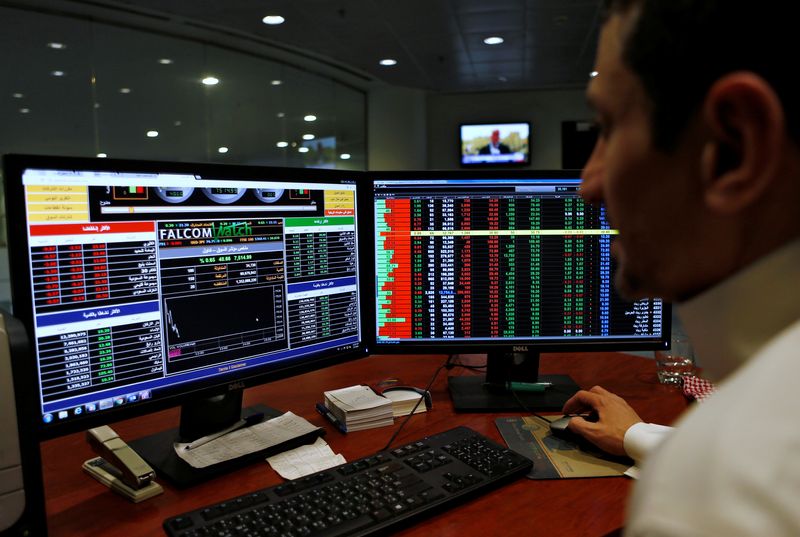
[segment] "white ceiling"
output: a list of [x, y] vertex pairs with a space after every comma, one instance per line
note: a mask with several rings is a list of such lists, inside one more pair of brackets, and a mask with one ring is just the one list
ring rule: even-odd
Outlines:
[[[435, 91], [472, 91], [580, 87], [585, 84], [593, 63], [598, 25], [599, 0], [202, 0], [93, 0], [92, 4], [107, 4], [164, 15], [175, 23], [197, 24], [222, 30], [228, 29], [262, 40], [296, 47], [333, 62], [347, 65], [376, 80], [395, 85]], [[260, 19], [269, 14], [282, 15], [287, 21], [279, 26], [266, 26]], [[484, 45], [483, 38], [500, 35], [506, 42], [495, 46]], [[389, 57], [399, 62], [393, 67], [381, 67], [377, 61]]]

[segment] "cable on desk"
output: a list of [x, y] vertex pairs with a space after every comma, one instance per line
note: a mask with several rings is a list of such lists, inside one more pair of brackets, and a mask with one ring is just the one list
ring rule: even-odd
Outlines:
[[[416, 404], [397, 429], [393, 434], [382, 451], [388, 450], [408, 421], [414, 416], [417, 409], [424, 399], [424, 397], [420, 397]], [[430, 393], [431, 387], [441, 370], [448, 367], [454, 356], [451, 353], [442, 365], [437, 368], [425, 389], [425, 393]]]
[[539, 414], [528, 409], [527, 407], [519, 397], [515, 390], [509, 390], [512, 395], [516, 401], [525, 412], [543, 421], [548, 424], [549, 424], [556, 420], [550, 420], [543, 416]]
[[451, 355], [451, 361], [445, 366], [448, 370], [452, 369], [456, 367], [460, 367], [465, 369], [479, 371], [485, 371], [487, 367], [487, 364], [479, 365], [468, 365], [461, 363], [460, 358], [455, 358], [460, 355]]

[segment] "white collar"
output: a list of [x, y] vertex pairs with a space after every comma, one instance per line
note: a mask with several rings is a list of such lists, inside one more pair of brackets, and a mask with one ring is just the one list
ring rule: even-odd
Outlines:
[[722, 380], [749, 359], [772, 338], [800, 317], [800, 240], [795, 240], [754, 263], [694, 298], [677, 306], [677, 313], [695, 349], [698, 366], [703, 368], [704, 376], [714, 381]]

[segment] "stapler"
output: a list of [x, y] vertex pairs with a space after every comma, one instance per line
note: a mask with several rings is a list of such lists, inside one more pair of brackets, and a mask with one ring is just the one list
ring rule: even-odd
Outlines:
[[134, 450], [123, 441], [113, 429], [107, 426], [103, 426], [88, 430], [86, 435], [88, 443], [99, 456], [84, 462], [82, 468], [90, 475], [116, 492], [134, 502], [139, 502], [162, 493], [163, 489], [155, 480], [155, 472]]

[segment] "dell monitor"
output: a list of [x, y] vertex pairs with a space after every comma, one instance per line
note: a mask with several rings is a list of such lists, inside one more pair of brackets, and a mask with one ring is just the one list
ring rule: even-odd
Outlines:
[[[578, 194], [580, 180], [578, 171], [529, 171], [477, 172], [458, 171], [385, 173], [373, 177], [373, 199], [376, 349], [381, 352], [488, 352], [486, 376], [450, 376], [449, 388], [457, 410], [490, 411], [519, 408], [518, 398], [531, 409], [557, 410], [579, 388], [565, 375], [538, 376], [538, 354], [543, 351], [607, 351], [665, 349], [669, 340], [669, 306], [657, 298], [626, 302], [614, 292], [611, 243], [617, 232], [608, 224], [603, 207], [587, 206]], [[508, 390], [511, 382], [552, 383], [543, 392], [511, 394]]]
[[361, 324], [358, 221], [354, 172], [94, 159], [18, 156], [4, 157], [13, 309], [30, 334], [35, 362], [30, 384], [17, 389], [36, 389], [38, 406], [35, 428], [40, 440], [178, 404], [182, 405], [180, 430], [164, 432], [134, 445], [158, 473], [179, 484], [188, 484], [215, 475], [214, 468], [193, 472], [173, 454], [172, 442], [200, 437], [241, 419], [242, 388], [365, 355], [365, 341]]

